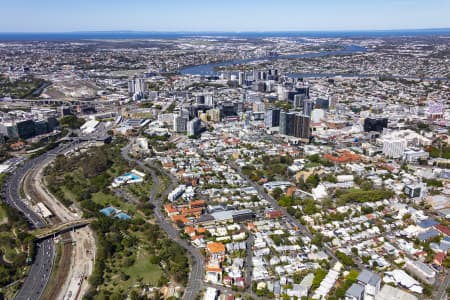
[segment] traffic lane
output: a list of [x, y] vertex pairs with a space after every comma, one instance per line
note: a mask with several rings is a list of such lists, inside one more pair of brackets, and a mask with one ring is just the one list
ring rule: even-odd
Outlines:
[[[39, 299], [44, 291], [50, 276], [52, 270], [54, 257], [54, 247], [52, 238], [37, 244], [37, 252], [29, 273], [21, 289], [17, 294], [16, 299]], [[50, 155], [63, 150], [68, 147], [61, 147], [57, 150], [48, 152], [48, 153], [26, 162], [9, 177], [6, 183], [5, 199], [8, 204], [20, 210], [34, 227], [37, 228], [45, 226], [45, 222], [32, 210], [22, 201], [19, 192], [21, 182], [26, 173], [35, 166], [41, 163], [50, 157]]]
[[49, 279], [53, 264], [54, 245], [52, 239], [47, 239], [38, 244], [34, 262], [30, 270], [29, 274], [25, 280], [23, 285], [21, 289], [17, 294], [15, 299], [21, 300], [34, 299], [40, 299]]

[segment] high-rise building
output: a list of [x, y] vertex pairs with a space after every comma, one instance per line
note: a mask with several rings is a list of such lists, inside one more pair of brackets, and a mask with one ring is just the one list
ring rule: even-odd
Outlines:
[[391, 158], [401, 158], [406, 148], [407, 144], [406, 140], [400, 139], [385, 139], [383, 143], [383, 153], [386, 157]]
[[294, 108], [302, 108], [303, 106], [303, 102], [306, 98], [306, 95], [302, 94], [296, 94], [295, 96], [294, 94], [293, 104]]
[[283, 135], [298, 137], [296, 138], [309, 139], [310, 137], [310, 116], [301, 115], [300, 113], [290, 112], [280, 112], [280, 134], [285, 134]]
[[135, 80], [135, 93], [138, 94], [144, 94], [146, 90], [146, 87], [145, 82], [143, 78], [139, 78]]
[[203, 95], [197, 95], [196, 98], [196, 100], [195, 100], [197, 104], [205, 104], [205, 96]]
[[137, 79], [130, 80], [128, 83], [128, 91], [129, 95], [134, 97], [137, 98], [143, 98], [144, 94], [147, 91], [146, 86], [144, 78], [135, 78]]
[[312, 111], [314, 107], [314, 103], [313, 100], [309, 99], [305, 99], [303, 102], [303, 111], [304, 115], [309, 116], [310, 116]]
[[198, 134], [201, 128], [201, 122], [198, 118], [194, 118], [194, 119], [188, 122], [187, 125], [187, 135], [190, 136], [194, 136]]
[[207, 106], [213, 107], [214, 105], [214, 99], [212, 94], [207, 94], [205, 97], [204, 105], [205, 104]]
[[322, 109], [327, 110], [328, 110], [330, 106], [330, 102], [329, 99], [317, 98], [315, 102], [315, 106]]
[[134, 95], [135, 91], [135, 81], [133, 80], [129, 80], [128, 83], [128, 92], [130, 96]]
[[276, 127], [280, 126], [280, 110], [279, 108], [275, 108], [273, 109], [267, 110], [265, 114], [265, 127], [267, 128]]
[[253, 112], [264, 112], [265, 110], [265, 104], [262, 102], [258, 101], [253, 103]]
[[382, 132], [383, 130], [383, 128], [387, 128], [388, 123], [388, 119], [386, 118], [366, 118], [364, 121], [364, 131], [366, 132], [375, 131]]
[[207, 114], [210, 120], [214, 122], [220, 122], [220, 120], [221, 114], [219, 109], [211, 109], [207, 111]]
[[243, 85], [245, 80], [245, 73], [243, 72], [239, 72], [238, 75], [238, 79], [239, 85]]
[[187, 125], [188, 119], [179, 115], [174, 115], [173, 127], [173, 131], [179, 133], [183, 133], [187, 131]]
[[[189, 120], [191, 114], [189, 109], [187, 108], [182, 108], [179, 113], [180, 116]], [[196, 113], [194, 114], [192, 115], [195, 116], [198, 114]]]

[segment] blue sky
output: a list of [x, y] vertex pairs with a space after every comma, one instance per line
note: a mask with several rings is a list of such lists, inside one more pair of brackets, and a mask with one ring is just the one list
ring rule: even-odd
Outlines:
[[423, 28], [450, 28], [450, 0], [288, 0], [144, 0], [0, 0], [0, 32], [48, 32], [125, 30], [148, 31], [265, 31], [342, 30], [398, 29]]

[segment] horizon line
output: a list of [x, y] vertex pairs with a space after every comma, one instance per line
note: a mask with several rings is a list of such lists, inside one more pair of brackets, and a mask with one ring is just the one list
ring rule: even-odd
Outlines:
[[450, 27], [424, 27], [422, 28], [401, 28], [379, 29], [327, 29], [319, 30], [315, 29], [295, 30], [87, 30], [65, 31], [12, 31], [0, 32], [0, 34], [65, 34], [88, 33], [177, 33], [181, 34], [192, 33], [233, 33], [237, 34], [248, 33], [299, 33], [308, 32], [312, 33], [317, 32], [367, 32], [412, 31], [441, 31], [450, 30]]

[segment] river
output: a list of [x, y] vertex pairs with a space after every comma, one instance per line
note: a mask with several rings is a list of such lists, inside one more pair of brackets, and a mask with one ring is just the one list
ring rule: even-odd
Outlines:
[[355, 45], [351, 45], [342, 50], [308, 53], [293, 55], [284, 55], [273, 57], [264, 57], [245, 59], [238, 59], [214, 63], [205, 64], [187, 67], [180, 70], [180, 73], [186, 75], [201, 75], [208, 76], [217, 75], [220, 73], [213, 70], [217, 67], [231, 66], [234, 65], [246, 64], [259, 61], [270, 61], [282, 59], [312, 58], [317, 57], [321, 57], [331, 55], [340, 55], [353, 54], [359, 52], [363, 53], [367, 51], [367, 48]]
[[[310, 58], [327, 56], [338, 55], [343, 55], [367, 52], [367, 48], [356, 45], [351, 45], [342, 50], [308, 53], [293, 55], [283, 55], [275, 57], [264, 57], [245, 59], [237, 59], [220, 62], [204, 64], [186, 67], [180, 70], [180, 73], [184, 75], [196, 75], [211, 76], [218, 75], [221, 73], [214, 70], [217, 67], [221, 67], [246, 64], [261, 61], [270, 61], [282, 59]], [[357, 74], [335, 73], [292, 73], [287, 75], [292, 78], [315, 77], [345, 77], [364, 78], [377, 77], [381, 75], [375, 74]], [[398, 79], [423, 80], [433, 80], [450, 81], [450, 78], [432, 77], [402, 76], [394, 76], [396, 75], [387, 77]]]

